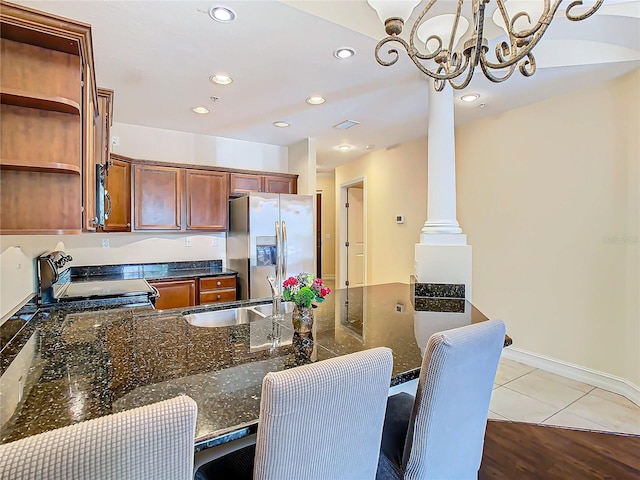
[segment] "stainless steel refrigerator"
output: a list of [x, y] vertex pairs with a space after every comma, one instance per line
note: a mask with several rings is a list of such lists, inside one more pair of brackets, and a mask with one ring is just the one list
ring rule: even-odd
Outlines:
[[230, 201], [230, 228], [227, 238], [227, 267], [238, 272], [238, 299], [252, 299], [270, 297], [271, 291], [267, 277], [272, 276], [277, 278], [279, 287], [286, 278], [303, 272], [314, 273], [315, 240], [312, 196], [287, 194], [253, 193]]

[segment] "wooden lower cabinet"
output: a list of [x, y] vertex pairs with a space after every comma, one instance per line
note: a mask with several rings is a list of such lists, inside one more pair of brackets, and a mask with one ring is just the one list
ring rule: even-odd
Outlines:
[[236, 275], [231, 275], [227, 276], [221, 276], [174, 280], [148, 282], [159, 291], [160, 296], [155, 303], [155, 308], [161, 310], [176, 308], [182, 308], [202, 304], [229, 302], [236, 300]]
[[218, 277], [208, 277], [199, 279], [200, 284], [199, 293], [199, 303], [204, 304], [234, 301], [236, 300], [236, 276], [220, 276]]
[[183, 280], [159, 281], [148, 283], [158, 290], [160, 297], [156, 299], [155, 308], [161, 310], [184, 307], [192, 306], [196, 305], [196, 279], [187, 279]]

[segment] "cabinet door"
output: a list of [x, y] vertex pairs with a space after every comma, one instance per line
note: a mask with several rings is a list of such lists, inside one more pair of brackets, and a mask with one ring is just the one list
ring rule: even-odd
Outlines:
[[165, 167], [150, 165], [134, 165], [133, 169], [134, 179], [134, 230], [181, 230], [181, 206], [182, 192], [181, 169], [173, 167]]
[[158, 290], [160, 297], [156, 299], [155, 308], [160, 310], [184, 307], [196, 305], [196, 279], [189, 279], [185, 280], [148, 282]]
[[193, 170], [185, 170], [186, 180], [186, 191], [187, 205], [186, 209], [187, 221], [186, 229], [191, 230], [225, 231], [228, 229], [228, 174], [224, 172]]
[[297, 194], [297, 183], [296, 178], [287, 177], [271, 176], [264, 176], [264, 191], [270, 193], [274, 193]]
[[85, 160], [83, 177], [84, 181], [83, 189], [84, 207], [83, 211], [84, 221], [84, 229], [88, 231], [96, 231], [97, 226], [96, 203], [96, 166], [97, 158], [96, 151], [100, 151], [99, 142], [99, 119], [96, 117], [97, 111], [96, 105], [91, 98], [91, 93], [88, 93], [88, 104], [86, 108], [86, 117], [85, 147], [84, 156]]
[[109, 214], [105, 221], [104, 230], [110, 232], [131, 230], [131, 210], [130, 206], [131, 190], [131, 182], [130, 178], [131, 170], [131, 164], [114, 158], [109, 161], [107, 172], [105, 179], [105, 209]]
[[240, 194], [252, 192], [263, 192], [263, 176], [250, 174], [230, 173], [230, 194]]

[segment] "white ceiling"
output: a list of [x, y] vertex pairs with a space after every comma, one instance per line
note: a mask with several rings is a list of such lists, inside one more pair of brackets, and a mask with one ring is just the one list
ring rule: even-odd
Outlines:
[[[92, 24], [98, 86], [115, 89], [114, 120], [118, 122], [287, 146], [306, 138], [316, 138], [318, 171], [326, 171], [365, 154], [365, 145], [386, 148], [427, 134], [428, 83], [402, 51], [397, 65], [382, 68], [374, 59], [374, 46], [384, 34], [383, 26], [365, 0], [240, 1], [236, 0], [187, 1], [25, 1], [19, 3]], [[456, 93], [456, 124], [469, 122], [551, 96], [619, 76], [640, 65], [640, 1], [608, 0], [598, 15], [577, 23], [556, 17], [541, 43], [534, 50], [539, 69], [533, 77], [525, 78], [516, 73], [501, 85], [488, 82], [479, 70], [467, 90], [481, 93], [486, 108], [461, 104]], [[211, 20], [206, 11], [219, 3], [232, 8], [238, 16], [234, 22], [226, 25]], [[208, 76], [222, 71], [234, 77], [234, 84], [222, 86], [209, 83]], [[332, 56], [334, 49], [345, 46], [356, 49], [356, 57], [340, 61]], [[321, 94], [328, 100], [321, 106], [309, 106], [304, 100], [312, 94]], [[332, 126], [348, 118], [362, 123], [344, 132]], [[487, 29], [495, 35], [499, 32], [490, 19], [496, 3], [492, 0], [488, 7]], [[197, 115], [190, 110], [199, 104], [212, 110], [208, 115]], [[449, 0], [437, 3], [437, 14], [457, 4]], [[347, 153], [338, 151], [335, 146], [345, 143], [355, 147]], [[292, 123], [285, 129], [272, 126], [277, 119]], [[212, 96], [220, 97], [214, 104]]]

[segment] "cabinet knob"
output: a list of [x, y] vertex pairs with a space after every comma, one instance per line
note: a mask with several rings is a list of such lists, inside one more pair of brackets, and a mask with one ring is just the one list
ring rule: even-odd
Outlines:
[[221, 282], [219, 281], [217, 281], [217, 286], [221, 286]]
[[131, 223], [127, 223], [126, 226], [128, 228], [132, 227], [131, 226]]
[[221, 300], [221, 296], [219, 293], [217, 296], [218, 301], [220, 298]]

